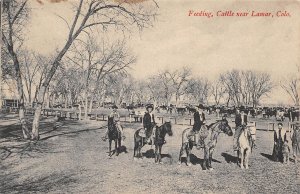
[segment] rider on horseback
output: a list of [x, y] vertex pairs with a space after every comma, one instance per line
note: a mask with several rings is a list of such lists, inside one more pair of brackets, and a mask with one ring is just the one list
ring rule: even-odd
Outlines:
[[[109, 116], [110, 118], [111, 116], [114, 120], [114, 123], [116, 126], [121, 135], [123, 140], [125, 139], [124, 132], [123, 133], [123, 128], [120, 124], [120, 116], [117, 110], [118, 108], [115, 104], [112, 108], [113, 110]], [[105, 142], [107, 138], [108, 140], [108, 128], [105, 133], [105, 137], [104, 135], [103, 139]]]
[[193, 131], [195, 134], [195, 138], [196, 144], [197, 148], [200, 148], [200, 142], [197, 142], [196, 140], [200, 139], [199, 138], [199, 134], [200, 136], [199, 132], [202, 126], [205, 125], [205, 115], [203, 111], [204, 108], [203, 105], [200, 104], [199, 106], [196, 106], [196, 110], [194, 114], [194, 120]]
[[146, 111], [148, 112], [145, 112], [143, 119], [143, 126], [145, 130], [146, 138], [146, 143], [150, 143], [151, 142], [150, 140], [152, 135], [153, 129], [156, 126], [154, 114], [152, 113], [153, 109], [153, 104], [152, 106], [151, 104], [146, 106]]
[[238, 141], [239, 137], [241, 134], [243, 130], [247, 125], [247, 116], [242, 110], [240, 114], [240, 110], [241, 109], [237, 108], [235, 118], [235, 125], [236, 125], [235, 129], [234, 140], [233, 138], [234, 142], [233, 148], [236, 152], [239, 148], [238, 147]]

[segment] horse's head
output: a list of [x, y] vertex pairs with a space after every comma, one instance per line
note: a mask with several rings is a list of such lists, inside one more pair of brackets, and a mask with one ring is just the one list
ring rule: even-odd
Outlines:
[[226, 118], [224, 116], [220, 122], [219, 128], [221, 131], [229, 136], [232, 136], [233, 134], [231, 127], [230, 127], [228, 122]]
[[171, 123], [172, 122], [165, 122], [164, 124], [164, 128], [166, 132], [169, 136], [172, 136], [173, 134]]

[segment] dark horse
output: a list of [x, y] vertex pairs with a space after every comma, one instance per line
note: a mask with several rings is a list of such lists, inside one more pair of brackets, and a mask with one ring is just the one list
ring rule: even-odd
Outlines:
[[[161, 153], [162, 147], [165, 141], [165, 137], [167, 133], [170, 136], [174, 135], [173, 134], [171, 124], [170, 122], [165, 122], [164, 124], [159, 127], [156, 127], [154, 135], [155, 154], [155, 162], [158, 163], [158, 162], [161, 163]], [[146, 137], [143, 137], [139, 135], [139, 134], [142, 129], [142, 128], [136, 131], [134, 135], [134, 157], [142, 158], [141, 149], [146, 143]]]
[[120, 132], [117, 128], [114, 122], [114, 118], [112, 117], [108, 117], [108, 130], [109, 146], [109, 156], [111, 156], [114, 154], [112, 153], [111, 152], [111, 146], [113, 139], [115, 143], [115, 148], [114, 152], [116, 152], [116, 156], [118, 156], [120, 152], [121, 142], [121, 136]]
[[223, 119], [211, 124], [205, 128], [200, 130], [207, 130], [207, 134], [203, 137], [200, 133], [199, 138], [200, 139], [194, 140], [194, 136], [193, 129], [191, 128], [185, 129], [182, 134], [182, 145], [180, 151], [178, 164], [181, 164], [181, 157], [183, 153], [184, 150], [186, 150], [187, 160], [187, 165], [191, 167], [190, 158], [190, 154], [193, 147], [194, 144], [195, 146], [195, 141], [200, 142], [202, 146], [201, 146], [204, 150], [204, 159], [203, 168], [204, 170], [208, 169], [212, 169], [211, 163], [212, 159], [212, 155], [216, 146], [217, 142], [217, 139], [220, 133], [222, 132], [232, 137], [233, 133], [230, 126], [229, 126], [228, 122], [224, 117]]

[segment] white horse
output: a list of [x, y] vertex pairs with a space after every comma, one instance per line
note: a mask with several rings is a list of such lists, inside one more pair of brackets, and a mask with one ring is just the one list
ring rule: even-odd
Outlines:
[[241, 161], [240, 166], [243, 170], [244, 166], [247, 170], [249, 167], [249, 158], [252, 151], [253, 145], [256, 138], [256, 127], [254, 126], [245, 126], [240, 135], [238, 141], [239, 150], [237, 152], [238, 160], [240, 157]]

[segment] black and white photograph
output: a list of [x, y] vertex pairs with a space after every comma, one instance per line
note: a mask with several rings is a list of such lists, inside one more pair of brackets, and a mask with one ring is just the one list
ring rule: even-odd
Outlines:
[[300, 0], [283, 1], [271, 0], [229, 0], [225, 1], [209, 0], [0, 0], [1, 32], [0, 109], [0, 193], [54, 193], [137, 194], [142, 193], [163, 194], [276, 193], [298, 194], [300, 190], [300, 124], [299, 117], [300, 85]]

